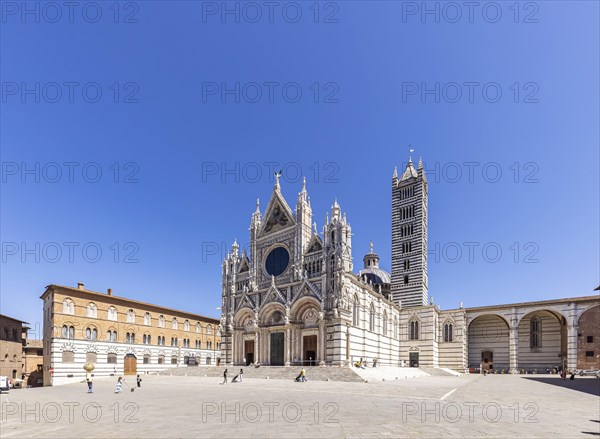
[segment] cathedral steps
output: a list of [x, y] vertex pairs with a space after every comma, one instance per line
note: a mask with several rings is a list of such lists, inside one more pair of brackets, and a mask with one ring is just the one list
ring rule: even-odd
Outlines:
[[[244, 370], [243, 379], [273, 379], [294, 380], [300, 372], [301, 367], [297, 366], [288, 367], [278, 366], [263, 366], [256, 368], [250, 366], [246, 367], [234, 366], [228, 368], [228, 380], [231, 380], [239, 371], [241, 367]], [[365, 381], [353, 369], [345, 367], [317, 366], [312, 367], [305, 367], [306, 375], [307, 379], [313, 381], [322, 381], [361, 382]], [[222, 377], [225, 367], [219, 366], [207, 366], [189, 367], [185, 366], [181, 367], [168, 369], [160, 372], [159, 375], [214, 377]]]
[[429, 368], [419, 367], [418, 369], [422, 371], [431, 376], [456, 376], [461, 375], [456, 372], [442, 368]]

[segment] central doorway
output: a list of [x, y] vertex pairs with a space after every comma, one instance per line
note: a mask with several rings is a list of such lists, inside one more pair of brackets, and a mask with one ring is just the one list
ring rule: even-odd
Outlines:
[[247, 366], [253, 363], [254, 363], [254, 340], [246, 340], [244, 343], [244, 351], [245, 365]]
[[136, 357], [132, 354], [127, 354], [124, 359], [124, 375], [136, 375], [137, 371], [137, 361]]
[[485, 371], [488, 372], [493, 369], [493, 352], [489, 351], [482, 351], [481, 356], [482, 361], [481, 362], [481, 372]]
[[284, 365], [284, 333], [282, 332], [270, 333], [270, 365], [275, 366], [280, 366]]
[[304, 355], [303, 360], [303, 364], [310, 366], [316, 365], [317, 340], [317, 335], [311, 335], [309, 336], [304, 336], [303, 339]]
[[417, 352], [410, 352], [409, 355], [409, 363], [410, 367], [419, 367], [419, 353]]

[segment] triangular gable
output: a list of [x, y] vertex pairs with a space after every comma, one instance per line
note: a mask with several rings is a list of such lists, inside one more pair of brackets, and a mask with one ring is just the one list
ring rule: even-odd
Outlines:
[[286, 299], [284, 295], [273, 285], [271, 285], [265, 296], [265, 299], [261, 302], [261, 306], [270, 302], [279, 302], [284, 304], [286, 303]]
[[322, 242], [319, 236], [315, 234], [309, 243], [308, 249], [305, 254], [316, 252], [318, 252], [322, 251], [323, 245], [322, 247]]
[[240, 310], [240, 309], [244, 307], [248, 307], [251, 309], [255, 309], [255, 305], [250, 297], [248, 296], [244, 293], [236, 308], [236, 312]]
[[305, 279], [303, 283], [300, 287], [299, 292], [292, 302], [295, 302], [304, 297], [311, 297], [319, 301], [320, 301], [319, 293], [316, 289], [311, 283], [306, 280]]
[[271, 197], [262, 222], [261, 235], [275, 232], [287, 228], [296, 224], [293, 213], [291, 209], [283, 197], [279, 189], [275, 188]]
[[243, 273], [249, 271], [249, 262], [247, 257], [244, 257], [241, 262], [239, 268], [238, 273]]

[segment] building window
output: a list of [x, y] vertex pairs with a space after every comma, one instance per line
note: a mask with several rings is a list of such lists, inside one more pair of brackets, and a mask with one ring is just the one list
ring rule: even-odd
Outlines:
[[159, 355], [158, 358], [158, 364], [164, 364], [165, 358], [165, 356], [163, 355]]
[[403, 261], [404, 269], [405, 270], [411, 269], [410, 268], [410, 260], [407, 259]]
[[594, 337], [592, 336], [587, 336], [586, 341], [587, 339], [587, 343], [593, 343], [593, 341]]
[[197, 340], [195, 342], [195, 347], [196, 349], [200, 349], [201, 347], [200, 342], [201, 341]]
[[446, 323], [444, 326], [444, 342], [452, 342], [453, 340], [453, 325], [450, 323]]
[[375, 331], [375, 310], [373, 305], [372, 303], [370, 307], [369, 318], [369, 330], [373, 332]]
[[383, 317], [382, 328], [383, 335], [386, 336], [388, 335], [388, 321], [387, 312], [384, 311]]
[[74, 363], [74, 352], [70, 351], [63, 351], [62, 354], [62, 362], [65, 363]]
[[108, 310], [108, 320], [111, 320], [116, 321], [117, 319], [117, 311], [115, 307], [111, 306]]
[[86, 330], [86, 339], [89, 340], [97, 340], [97, 332], [96, 328], [88, 327]]
[[165, 337], [163, 336], [158, 336], [158, 345], [160, 346], [164, 346], [165, 344]]
[[530, 348], [537, 348], [541, 347], [541, 319], [537, 316], [533, 316], [530, 322]]
[[195, 331], [196, 333], [200, 333], [201, 331], [201, 327], [200, 323], [197, 323], [195, 326]]
[[408, 285], [409, 281], [409, 277], [410, 276], [406, 275], [404, 277], [404, 285]]
[[419, 338], [419, 322], [416, 320], [414, 320], [409, 323], [409, 328], [410, 332], [409, 336], [410, 340], [418, 340]]
[[129, 331], [126, 335], [125, 342], [127, 343], [134, 344], [135, 342], [135, 334], [133, 333], [129, 333]]
[[178, 362], [178, 360], [177, 356], [172, 356], [171, 360], [171, 364], [177, 364]]
[[212, 335], [213, 331], [212, 327], [213, 326], [209, 325], [207, 327], [207, 333], [208, 335]]
[[117, 332], [114, 330], [109, 330], [107, 333], [107, 341], [112, 342], [116, 342], [117, 340]]
[[112, 364], [116, 364], [117, 362], [117, 355], [114, 353], [108, 353], [107, 356], [107, 363]]
[[172, 337], [171, 340], [171, 346], [173, 347], [177, 347], [178, 343], [178, 341], [177, 337]]
[[87, 317], [90, 318], [97, 318], [97, 307], [94, 303], [90, 303], [87, 307]]
[[353, 324], [355, 327], [359, 327], [360, 321], [359, 311], [360, 309], [359, 300], [357, 295], [356, 294], [354, 298], [353, 313]]
[[594, 357], [594, 351], [586, 351], [586, 357]]
[[63, 301], [63, 314], [67, 314], [74, 315], [74, 302], [70, 299], [68, 298]]
[[97, 354], [94, 352], [87, 352], [86, 355], [86, 363], [96, 363], [97, 361]]
[[135, 312], [132, 310], [134, 309], [129, 309], [127, 313], [127, 315], [126, 319], [128, 323], [135, 323]]
[[150, 326], [151, 324], [151, 315], [149, 313], [145, 313], [144, 318], [144, 325]]
[[73, 339], [74, 339], [74, 327], [72, 326], [63, 325], [62, 330], [62, 338]]
[[150, 364], [150, 362], [151, 356], [149, 354], [145, 354], [143, 357], [143, 364]]
[[166, 327], [165, 326], [165, 319], [163, 315], [160, 315], [158, 319], [158, 326], [162, 328]]
[[144, 334], [143, 337], [143, 344], [149, 345], [150, 343], [151, 345], [151, 335], [149, 334]]
[[177, 330], [178, 328], [178, 322], [176, 318], [173, 318], [172, 321], [172, 329]]
[[188, 320], [185, 320], [184, 323], [184, 331], [189, 331], [190, 329], [190, 325]]

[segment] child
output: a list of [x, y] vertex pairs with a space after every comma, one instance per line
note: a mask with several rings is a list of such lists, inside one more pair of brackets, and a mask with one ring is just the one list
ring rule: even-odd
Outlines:
[[115, 394], [120, 393], [121, 393], [122, 389], [123, 380], [122, 377], [119, 377], [115, 388]]

